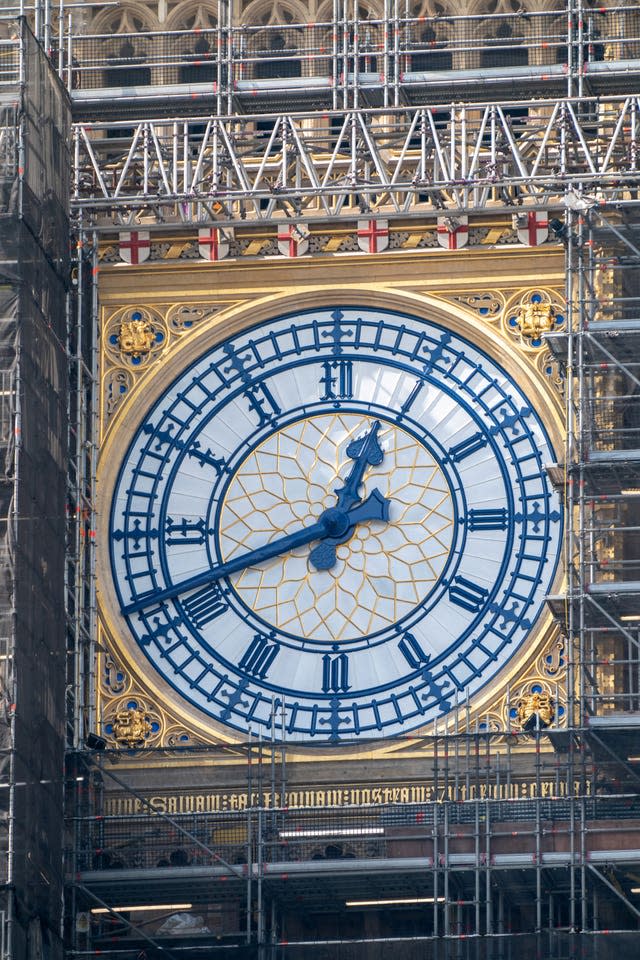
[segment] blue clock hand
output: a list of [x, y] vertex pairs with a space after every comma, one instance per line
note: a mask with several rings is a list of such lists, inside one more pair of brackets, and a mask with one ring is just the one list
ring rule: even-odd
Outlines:
[[123, 615], [128, 615], [138, 612], [151, 605], [212, 582], [250, 566], [258, 564], [278, 555], [327, 536], [345, 536], [359, 523], [375, 520], [388, 520], [389, 501], [375, 488], [367, 499], [348, 510], [343, 510], [337, 507], [330, 508], [324, 512], [316, 523], [263, 545], [258, 548], [178, 583], [143, 596], [122, 608]]
[[384, 458], [384, 452], [377, 438], [380, 425], [380, 421], [375, 421], [368, 433], [352, 441], [347, 447], [347, 456], [355, 461], [343, 487], [336, 488], [337, 500], [336, 506], [343, 510], [348, 510], [356, 503], [360, 502], [359, 488], [362, 482], [364, 474], [368, 466], [378, 466]]
[[[355, 504], [360, 502], [359, 490], [367, 467], [379, 465], [384, 457], [384, 452], [377, 438], [380, 422], [376, 420], [369, 431], [349, 444], [346, 451], [348, 456], [355, 461], [343, 486], [336, 489], [338, 509], [348, 510]], [[337, 561], [336, 547], [350, 537], [351, 529], [340, 535], [331, 535], [311, 551], [309, 557], [311, 563], [317, 570], [327, 570], [332, 568]]]

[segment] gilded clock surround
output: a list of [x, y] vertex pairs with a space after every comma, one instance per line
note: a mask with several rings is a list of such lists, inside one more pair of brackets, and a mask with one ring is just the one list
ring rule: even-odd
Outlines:
[[[403, 263], [401, 283], [397, 279], [397, 257], [390, 271], [383, 257], [375, 257], [379, 282], [374, 286], [364, 275], [370, 264], [349, 264], [337, 259], [334, 275], [348, 274], [348, 281], [338, 293], [309, 274], [309, 264], [275, 265], [257, 281], [254, 275], [243, 290], [231, 264], [206, 266], [206, 279], [202, 269], [164, 272], [161, 289], [154, 269], [125, 271], [135, 286], [128, 295], [120, 292], [124, 272], [116, 267], [103, 276], [102, 311], [103, 334], [101, 360], [103, 446], [100, 475], [101, 484], [126, 442], [137, 410], [136, 397], [144, 397], [145, 404], [160, 391], [174, 370], [184, 366], [215, 338], [282, 311], [293, 294], [296, 304], [331, 302], [336, 296], [399, 309], [441, 320], [456, 330], [482, 340], [512, 375], [523, 379], [530, 394], [537, 395], [549, 414], [546, 419], [558, 449], [562, 441], [561, 382], [545, 347], [509, 322], [533, 298], [562, 316], [560, 262], [556, 286], [539, 287], [534, 284], [535, 267], [528, 285], [522, 283], [523, 276], [506, 276], [496, 290], [494, 270], [492, 287], [480, 293], [480, 277], [457, 277], [457, 288], [445, 279], [448, 256], [429, 257], [437, 260], [438, 281], [421, 279], [414, 256]], [[106, 669], [99, 693], [104, 730], [124, 703], [121, 685], [125, 684], [127, 702], [138, 702], [161, 718], [144, 740], [145, 745], [220, 742], [225, 732], [207, 730], [196, 718], [173, 706], [164, 685], [140, 676], [134, 657], [112, 639], [120, 632], [102, 604], [101, 643], [115, 652], [100, 665]], [[518, 663], [510, 665], [490, 691], [475, 699], [463, 722], [498, 729], [514, 728], [516, 703], [531, 693], [541, 692], [557, 703], [559, 723], [566, 698], [566, 664], [558, 652], [558, 637], [548, 620], [533, 644], [528, 644]], [[113, 341], [113, 332], [135, 311], [151, 321], [162, 334], [136, 364]], [[113, 404], [113, 385], [124, 372], [127, 384]], [[115, 689], [108, 679], [115, 660], [121, 664]], [[214, 293], [205, 298], [203, 287], [215, 275]], [[387, 754], [399, 751], [397, 743], [380, 747]], [[141, 280], [147, 277], [147, 296], [141, 296]], [[175, 319], [187, 315], [193, 320], [185, 326]], [[439, 723], [441, 728], [455, 721], [449, 717]], [[467, 269], [475, 258], [466, 257]]]

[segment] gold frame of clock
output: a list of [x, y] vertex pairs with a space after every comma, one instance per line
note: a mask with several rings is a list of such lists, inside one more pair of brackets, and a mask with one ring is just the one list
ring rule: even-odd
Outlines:
[[[553, 242], [534, 247], [496, 243], [506, 225], [496, 222], [483, 232], [491, 240], [457, 251], [416, 245], [416, 224], [397, 224], [395, 247], [380, 253], [332, 252], [330, 243], [316, 242], [313, 252], [299, 258], [277, 255], [261, 236], [250, 235], [239, 256], [213, 262], [188, 253], [190, 240], [169, 230], [153, 237], [156, 254], [137, 266], [118, 259], [116, 241], [102, 240], [99, 256], [99, 430], [97, 557], [98, 624], [96, 705], [98, 729], [110, 748], [126, 748], [133, 762], [152, 747], [199, 746], [240, 743], [238, 737], [189, 708], [152, 669], [144, 670], [123, 639], [109, 594], [110, 572], [107, 551], [108, 508], [99, 498], [112, 484], [115, 470], [130, 441], [142, 400], [146, 408], [188, 363], [219, 338], [291, 310], [339, 302], [397, 310], [436, 321], [475, 342], [497, 360], [535, 402], [558, 456], [564, 448], [564, 380], [542, 336], [565, 321], [564, 250]], [[564, 642], [549, 613], [543, 613], [524, 646], [485, 689], [412, 737], [310, 751], [291, 744], [287, 750], [293, 759], [353, 758], [362, 755], [392, 758], [426, 754], [420, 734], [490, 730], [521, 729], [533, 709], [559, 725], [567, 703], [567, 675]], [[563, 578], [561, 560], [553, 592], [561, 593]]]

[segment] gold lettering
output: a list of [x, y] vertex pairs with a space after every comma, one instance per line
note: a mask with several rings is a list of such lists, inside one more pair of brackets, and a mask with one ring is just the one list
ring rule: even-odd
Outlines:
[[434, 783], [397, 785], [391, 784], [367, 787], [355, 786], [336, 787], [331, 789], [308, 789], [272, 794], [269, 790], [262, 793], [158, 794], [142, 799], [126, 795], [106, 796], [104, 803], [105, 816], [130, 815], [152, 811], [160, 814], [197, 813], [246, 810], [249, 806], [269, 809], [275, 806], [304, 808], [334, 806], [378, 804], [482, 800], [492, 799], [541, 798], [576, 796], [590, 792], [591, 784], [576, 780], [569, 783], [552, 779], [518, 780], [509, 782], [478, 782], [474, 783], [447, 781], [437, 787]]

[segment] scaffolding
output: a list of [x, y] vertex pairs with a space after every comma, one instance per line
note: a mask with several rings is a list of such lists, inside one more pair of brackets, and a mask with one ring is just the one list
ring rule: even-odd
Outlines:
[[[74, 113], [71, 204], [78, 240], [77, 300], [69, 344], [72, 378], [70, 498], [74, 524], [68, 567], [68, 604], [74, 653], [69, 718], [69, 956], [119, 958], [210, 955], [270, 958], [508, 958], [516, 956], [630, 958], [637, 952], [640, 872], [640, 560], [640, 441], [639, 136], [640, 16], [637, 5], [595, 7], [573, 0], [553, 10], [428, 18], [412, 16], [405, 2], [386, 0], [383, 16], [361, 18], [355, 4], [336, 1], [327, 22], [258, 25], [235, 22], [230, 4], [219, 0], [211, 29], [109, 34], [77, 29], [77, 4], [57, 19], [43, 0], [37, 27], [71, 98]], [[203, 225], [273, 231], [291, 219], [318, 231], [365, 215], [433, 227], [438, 218], [491, 214], [513, 224], [535, 211], [546, 212], [567, 259], [567, 329], [544, 336], [565, 374], [568, 434], [564, 460], [551, 472], [567, 506], [567, 593], [547, 600], [565, 635], [569, 693], [567, 717], [544, 732], [456, 730], [423, 738], [430, 797], [408, 783], [402, 801], [370, 797], [346, 804], [304, 802], [288, 767], [288, 747], [257, 744], [173, 752], [187, 770], [203, 761], [239, 763], [234, 809], [168, 811], [119, 764], [122, 754], [84, 749], [93, 726], [95, 609], [92, 526], [95, 467], [97, 246], [143, 217], [151, 234]], [[187, 900], [202, 923], [198, 929], [172, 919]], [[383, 900], [405, 901], [387, 918], [379, 911]]]
[[[168, 812], [148, 790], [132, 788], [118, 766], [118, 754], [83, 755], [77, 769], [73, 856], [75, 904], [84, 918], [71, 955], [133, 956], [141, 948], [150, 955], [232, 955], [282, 958], [326, 956], [373, 957], [509, 957], [537, 946], [550, 959], [578, 955], [591, 957], [612, 955], [596, 945], [606, 931], [619, 956], [632, 956], [637, 914], [632, 888], [640, 859], [640, 799], [632, 776], [612, 787], [587, 755], [576, 732], [561, 754], [545, 751], [541, 735], [487, 732], [423, 738], [421, 744], [432, 761], [425, 764], [425, 776], [404, 787], [404, 802], [390, 802], [391, 787], [360, 789], [360, 803], [340, 804], [342, 790], [312, 790], [287, 782], [281, 746], [245, 743], [233, 749], [246, 765], [245, 789], [233, 801], [227, 795], [220, 809], [187, 810], [197, 802], [185, 794], [184, 811]], [[193, 930], [174, 919], [187, 901], [199, 919]], [[386, 904], [403, 908], [403, 913], [370, 922], [372, 910]], [[335, 941], [308, 935], [325, 921], [334, 924]], [[212, 759], [210, 750], [185, 752], [188, 765]]]
[[68, 271], [68, 130], [70, 118], [67, 95], [24, 20], [13, 23], [0, 20], [0, 481], [0, 895], [0, 956], [17, 960], [38, 949], [60, 954], [61, 899], [64, 885], [62, 863], [65, 663], [66, 659], [64, 596], [67, 390], [66, 311]]

